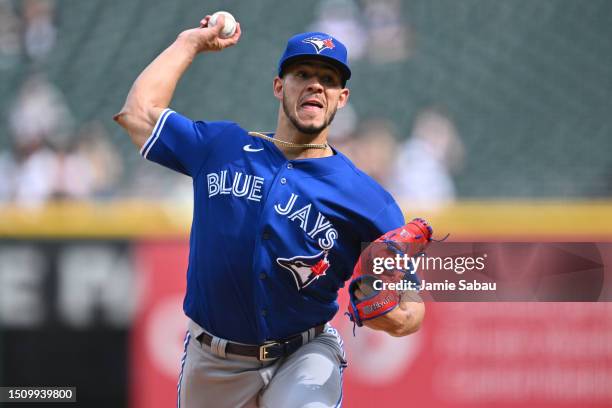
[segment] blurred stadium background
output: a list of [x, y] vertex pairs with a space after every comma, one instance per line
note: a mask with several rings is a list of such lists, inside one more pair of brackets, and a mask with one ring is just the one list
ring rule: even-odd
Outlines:
[[[172, 108], [196, 119], [233, 120], [252, 130], [274, 130], [277, 104], [270, 91], [277, 62], [289, 35], [314, 28], [332, 32], [348, 45], [353, 71], [350, 106], [337, 115], [331, 142], [392, 191], [401, 202], [407, 217], [428, 216], [436, 228], [457, 240], [611, 241], [612, 235], [612, 2], [605, 0], [458, 0], [177, 1], [141, 0], [0, 0], [0, 385], [77, 385], [80, 405], [90, 407], [155, 407], [173, 404], [184, 322], [180, 310], [191, 210], [190, 180], [143, 161], [122, 130], [112, 122], [137, 74], [184, 29], [195, 26], [203, 15], [222, 8], [235, 14], [245, 33], [238, 47], [197, 59], [178, 87]], [[345, 406], [366, 407], [388, 404], [452, 407], [480, 406], [601, 407], [612, 405], [612, 311], [608, 304], [434, 304], [422, 331], [407, 339], [393, 339], [362, 331], [354, 338], [341, 318], [351, 364], [345, 382]]]

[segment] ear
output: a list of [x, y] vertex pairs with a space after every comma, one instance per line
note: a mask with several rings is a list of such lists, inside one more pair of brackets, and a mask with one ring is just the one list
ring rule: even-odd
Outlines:
[[338, 103], [338, 108], [342, 108], [348, 103], [350, 92], [348, 88], [343, 88], [339, 96]]
[[273, 81], [273, 91], [274, 95], [278, 100], [282, 100], [283, 92], [283, 81], [281, 77], [276, 76]]

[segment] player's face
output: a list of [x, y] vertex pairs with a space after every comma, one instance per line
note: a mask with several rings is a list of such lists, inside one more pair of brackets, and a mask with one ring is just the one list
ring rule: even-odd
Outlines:
[[334, 66], [317, 61], [306, 61], [291, 65], [286, 70], [283, 79], [276, 78], [274, 85], [275, 95], [281, 100], [284, 113], [290, 120], [297, 130], [305, 134], [316, 134], [327, 128], [332, 121], [338, 108], [344, 107], [348, 99], [349, 90], [343, 87], [340, 73]]

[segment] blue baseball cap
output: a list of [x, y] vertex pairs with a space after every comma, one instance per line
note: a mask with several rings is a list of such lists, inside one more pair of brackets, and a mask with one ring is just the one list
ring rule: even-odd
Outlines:
[[321, 32], [308, 32], [295, 35], [289, 39], [285, 50], [278, 64], [278, 75], [282, 77], [284, 69], [293, 62], [304, 59], [317, 59], [328, 62], [339, 69], [345, 83], [351, 76], [351, 72], [348, 63], [347, 49], [340, 41], [328, 34]]

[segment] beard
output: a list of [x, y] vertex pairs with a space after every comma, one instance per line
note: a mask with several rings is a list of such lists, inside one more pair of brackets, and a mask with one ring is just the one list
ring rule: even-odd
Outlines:
[[285, 114], [289, 119], [296, 129], [300, 132], [304, 134], [310, 135], [319, 133], [329, 126], [332, 122], [338, 109], [335, 109], [323, 123], [319, 126], [312, 125], [306, 126], [302, 125], [297, 117], [291, 110], [287, 103], [286, 95], [283, 95], [282, 107]]

